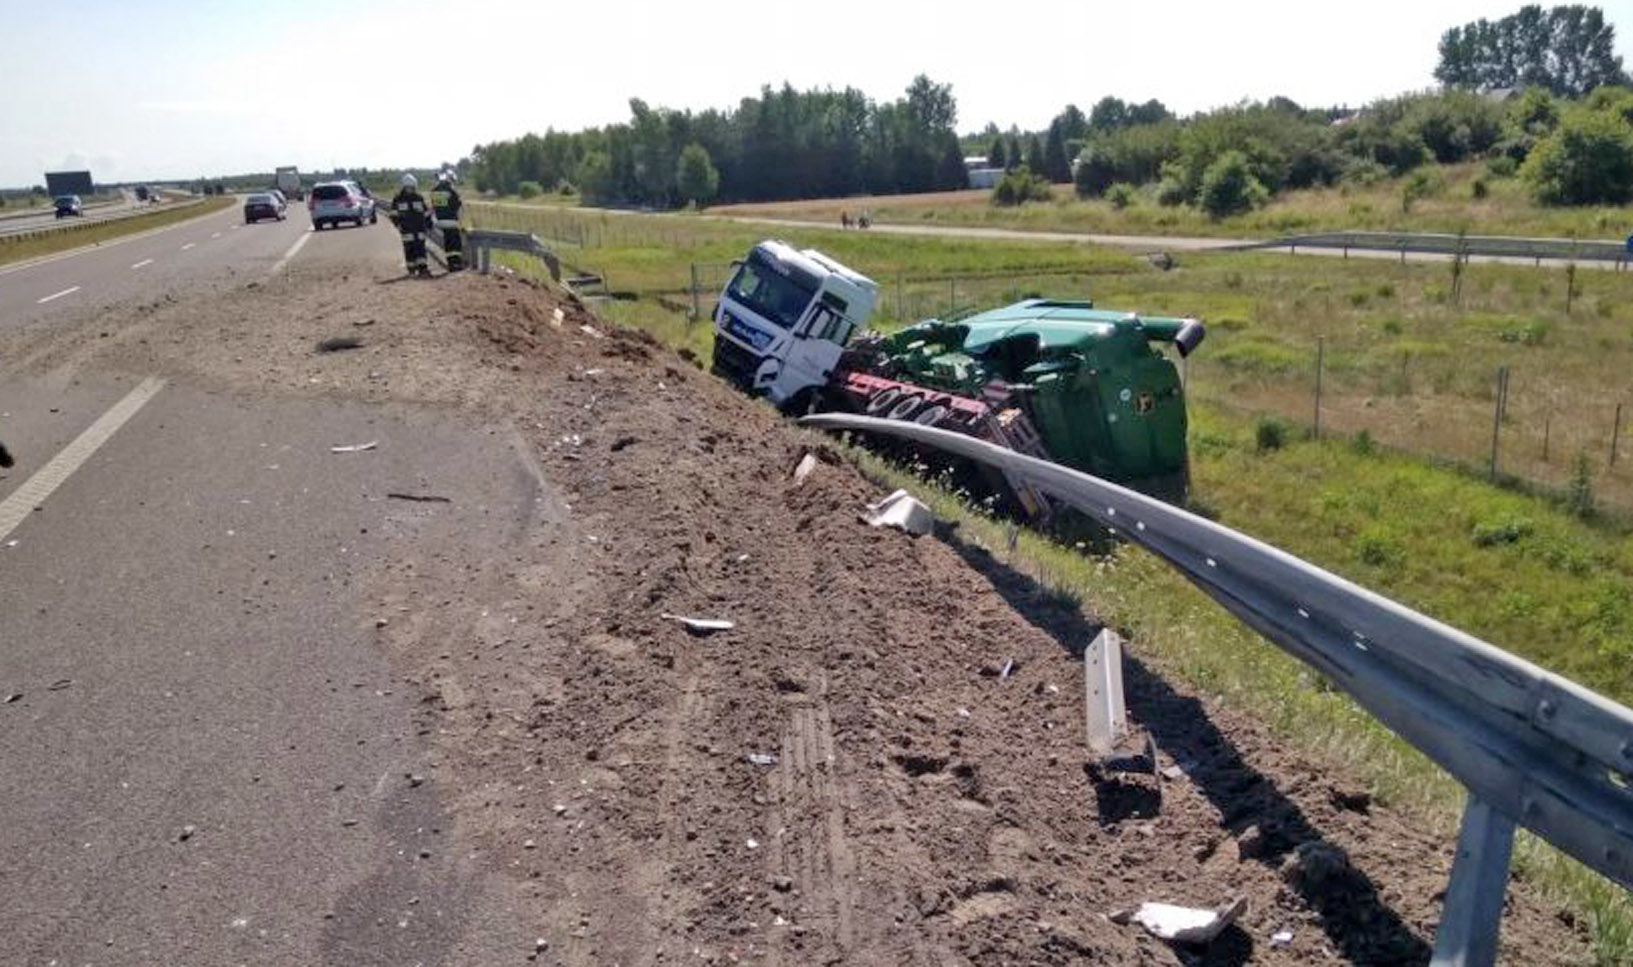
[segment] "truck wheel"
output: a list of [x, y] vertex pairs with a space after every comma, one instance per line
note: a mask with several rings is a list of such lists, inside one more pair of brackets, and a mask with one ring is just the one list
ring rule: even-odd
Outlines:
[[894, 420], [910, 420], [923, 404], [923, 398], [916, 395], [906, 395], [899, 400], [890, 410], [886, 418]]
[[937, 404], [926, 408], [913, 418], [913, 422], [928, 427], [935, 427], [943, 421], [949, 412], [948, 407]]
[[871, 397], [868, 401], [865, 408], [867, 415], [878, 415], [892, 406], [901, 395], [900, 391], [894, 388], [888, 388]]

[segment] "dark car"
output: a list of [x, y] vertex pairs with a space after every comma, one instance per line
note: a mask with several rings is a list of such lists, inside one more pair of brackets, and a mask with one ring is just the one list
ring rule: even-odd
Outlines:
[[83, 216], [82, 200], [76, 195], [64, 195], [54, 198], [56, 218], [61, 218], [71, 216]]
[[257, 193], [246, 196], [244, 203], [244, 218], [246, 224], [252, 224], [264, 217], [282, 221], [285, 216], [285, 206], [277, 196], [269, 193]]

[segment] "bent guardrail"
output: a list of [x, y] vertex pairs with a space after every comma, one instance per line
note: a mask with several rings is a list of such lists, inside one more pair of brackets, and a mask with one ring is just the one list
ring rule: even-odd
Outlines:
[[1434, 965], [1492, 965], [1516, 823], [1625, 888], [1633, 889], [1633, 790], [1626, 776], [1633, 768], [1633, 710], [1249, 536], [1092, 476], [949, 431], [872, 417], [827, 414], [804, 417], [805, 426], [886, 434], [968, 458], [1027, 481], [1162, 559], [1255, 631], [1330, 679], [1366, 710], [1457, 779], [1469, 793], [1433, 961]]
[[[491, 254], [493, 250], [512, 251], [532, 255], [543, 261], [550, 273], [553, 281], [561, 282], [560, 259], [533, 234], [525, 232], [506, 231], [487, 229], [470, 229], [465, 232], [465, 244], [468, 249], [474, 250], [477, 270], [485, 274], [491, 272]], [[433, 238], [440, 246], [440, 230], [433, 230]]]
[[1354, 231], [1304, 234], [1244, 245], [1243, 248], [1316, 248], [1397, 252], [1405, 254], [1457, 255], [1488, 258], [1568, 260], [1625, 263], [1630, 260], [1626, 244], [1614, 241], [1418, 233], [1367, 232]]

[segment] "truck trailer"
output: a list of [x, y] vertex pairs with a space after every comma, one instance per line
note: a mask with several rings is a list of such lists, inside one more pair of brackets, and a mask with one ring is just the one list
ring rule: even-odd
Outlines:
[[[1177, 369], [1162, 347], [1171, 344], [1183, 358], [1196, 349], [1206, 332], [1200, 320], [1098, 308], [1091, 301], [1034, 298], [955, 320], [928, 319], [888, 335], [865, 330], [879, 292], [874, 281], [818, 252], [768, 240], [755, 245], [727, 283], [714, 314], [713, 372], [788, 412], [849, 411], [954, 430], [1093, 474], [1173, 503], [1184, 503], [1188, 492], [1187, 421], [1183, 390]], [[1026, 516], [1045, 523], [1054, 515], [1048, 498], [1015, 482], [975, 473]]]

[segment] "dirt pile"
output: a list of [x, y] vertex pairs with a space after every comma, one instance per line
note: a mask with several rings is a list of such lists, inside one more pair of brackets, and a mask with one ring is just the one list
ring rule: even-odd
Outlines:
[[[1096, 783], [1085, 768], [1081, 651], [1098, 629], [1093, 620], [947, 528], [922, 540], [864, 526], [858, 514], [880, 492], [813, 435], [797, 431], [639, 333], [613, 331], [578, 304], [523, 284], [463, 276], [427, 283], [369, 284], [352, 297], [273, 284], [194, 306], [162, 307], [110, 340], [50, 338], [32, 348], [40, 367], [97, 360], [219, 385], [472, 407], [522, 435], [539, 465], [545, 522], [483, 560], [398, 558], [384, 564], [360, 620], [391, 614], [380, 640], [423, 694], [421, 722], [455, 821], [538, 912], [539, 962], [582, 965], [746, 962], [799, 965], [1426, 963], [1451, 846], [1372, 802], [1348, 779], [1285, 753], [1260, 724], [1213, 706], [1134, 659], [1127, 664], [1130, 713], [1155, 738], [1162, 774], [1139, 783]], [[1250, 900], [1240, 923], [1203, 951], [1172, 947], [1108, 916], [1150, 899], [1211, 908], [1238, 895]], [[1581, 962], [1585, 941], [1522, 887], [1511, 891], [1504, 959], [1523, 965]], [[733, 630], [696, 636], [668, 615], [730, 619]], [[319, 354], [318, 341], [352, 334], [362, 347]], [[791, 472], [808, 451], [824, 458], [802, 483]]]

